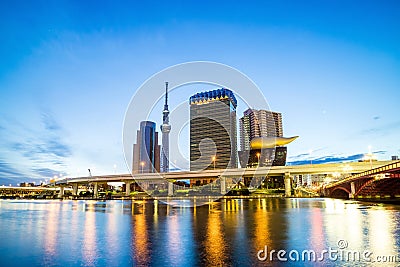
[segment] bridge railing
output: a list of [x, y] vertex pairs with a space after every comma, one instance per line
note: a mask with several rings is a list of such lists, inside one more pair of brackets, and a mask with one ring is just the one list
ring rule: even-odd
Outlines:
[[345, 178], [344, 179], [328, 185], [325, 187], [333, 187], [340, 184], [359, 178], [369, 176], [391, 170], [400, 168], [400, 161], [392, 163], [379, 167], [366, 171], [355, 174]]

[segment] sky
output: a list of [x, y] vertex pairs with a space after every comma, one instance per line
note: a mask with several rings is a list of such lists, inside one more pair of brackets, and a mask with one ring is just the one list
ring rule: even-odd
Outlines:
[[[228, 65], [241, 71], [253, 80], [265, 95], [271, 110], [283, 113], [284, 136], [301, 136], [288, 147], [288, 161], [294, 164], [310, 162], [317, 163], [361, 159], [370, 147], [377, 159], [390, 159], [392, 155], [400, 155], [399, 135], [400, 131], [399, 105], [400, 91], [400, 5], [397, 1], [154, 1], [0, 1], [0, 183], [11, 184], [28, 180], [47, 180], [55, 176], [87, 176], [89, 167], [94, 175], [129, 172], [124, 156], [122, 144], [122, 131], [125, 113], [132, 97], [141, 84], [154, 74], [172, 65], [193, 61], [211, 61]], [[188, 148], [183, 142], [175, 153], [187, 154]], [[244, 107], [238, 107], [238, 117], [242, 116]], [[163, 120], [160, 109], [157, 125]], [[176, 108], [172, 99], [170, 109]]]

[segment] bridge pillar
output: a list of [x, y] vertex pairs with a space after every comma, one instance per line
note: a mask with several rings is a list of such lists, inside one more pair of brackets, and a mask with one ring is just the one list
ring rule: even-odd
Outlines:
[[290, 173], [285, 173], [284, 179], [285, 191], [285, 197], [291, 197], [291, 180]]
[[174, 194], [173, 182], [168, 182], [168, 196], [173, 196]]
[[78, 196], [78, 183], [75, 183], [72, 185], [73, 189], [73, 196]]
[[355, 192], [355, 186], [354, 182], [351, 182], [350, 185], [351, 191], [349, 195], [349, 198], [352, 199], [354, 198]]
[[64, 196], [64, 186], [60, 185], [60, 191], [58, 195], [59, 198], [63, 198]]
[[226, 178], [224, 177], [220, 177], [220, 192], [223, 196], [224, 195], [227, 193], [226, 190]]
[[94, 190], [93, 194], [94, 198], [98, 198], [98, 184], [96, 181], [94, 184]]
[[130, 196], [131, 189], [130, 188], [132, 182], [127, 181], [126, 183], [125, 181], [125, 188], [126, 186], [125, 194], [126, 196]]
[[327, 195], [327, 188], [326, 190], [325, 185], [322, 189], [322, 196], [326, 197]]

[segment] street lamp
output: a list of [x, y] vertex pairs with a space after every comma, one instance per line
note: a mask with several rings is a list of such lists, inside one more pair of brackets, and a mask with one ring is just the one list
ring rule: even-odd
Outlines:
[[141, 168], [141, 173], [143, 173], [143, 168], [145, 164], [145, 162], [143, 161], [140, 162]]
[[216, 156], [213, 156], [212, 159], [214, 167], [214, 171], [215, 170], [216, 158]]
[[260, 164], [260, 153], [259, 152], [255, 155], [257, 155], [258, 161], [258, 167]]
[[312, 166], [312, 152], [314, 151], [310, 150], [309, 149], [310, 159], [310, 163]]

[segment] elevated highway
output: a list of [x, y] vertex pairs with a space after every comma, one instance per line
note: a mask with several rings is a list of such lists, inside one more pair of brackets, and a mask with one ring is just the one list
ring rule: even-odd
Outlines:
[[130, 184], [136, 182], [142, 184], [162, 184], [168, 189], [169, 195], [173, 195], [174, 188], [172, 183], [181, 180], [187, 180], [196, 181], [200, 180], [213, 181], [217, 181], [221, 188], [220, 189], [221, 194], [225, 194], [227, 190], [235, 184], [241, 179], [257, 177], [256, 178], [261, 179], [268, 177], [275, 177], [277, 176], [284, 177], [286, 196], [290, 196], [294, 175], [301, 175], [312, 174], [331, 175], [337, 173], [355, 174], [377, 168], [392, 163], [392, 161], [375, 161], [371, 162], [355, 162], [341, 163], [296, 165], [253, 168], [244, 168], [220, 170], [190, 171], [185, 171], [162, 173], [117, 174], [113, 175], [103, 175], [87, 177], [71, 177], [60, 179], [55, 182], [56, 186], [65, 187], [72, 186], [74, 196], [77, 193], [78, 185], [87, 184], [93, 184], [95, 196], [98, 190], [98, 184], [113, 182], [122, 182], [126, 184], [126, 194], [130, 195]]

